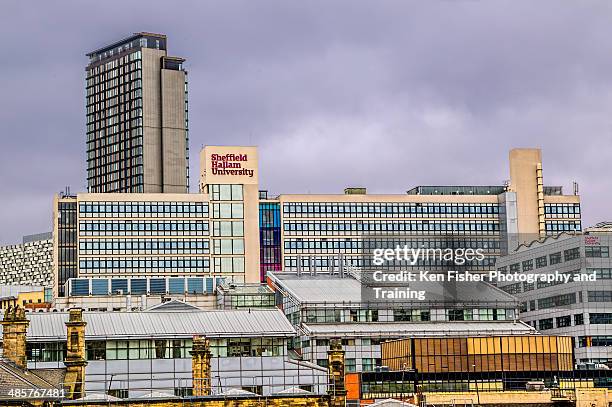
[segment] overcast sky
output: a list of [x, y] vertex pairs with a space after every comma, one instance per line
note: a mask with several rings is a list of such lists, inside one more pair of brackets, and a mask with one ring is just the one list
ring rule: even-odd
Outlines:
[[84, 86], [85, 53], [141, 30], [168, 34], [169, 53], [188, 59], [192, 189], [196, 187], [199, 148], [206, 144], [254, 144], [260, 147], [260, 188], [276, 193], [340, 193], [345, 186], [366, 186], [371, 193], [403, 193], [413, 186], [427, 184], [499, 184], [508, 177], [508, 150], [513, 147], [542, 147], [546, 185], [563, 185], [569, 194], [573, 180], [580, 183], [584, 226], [612, 218], [612, 2], [510, 1], [207, 1], [43, 1], [3, 0], [0, 15], [0, 209], [0, 244], [19, 242], [22, 235], [51, 230], [52, 195], [69, 185], [74, 192], [86, 190]]

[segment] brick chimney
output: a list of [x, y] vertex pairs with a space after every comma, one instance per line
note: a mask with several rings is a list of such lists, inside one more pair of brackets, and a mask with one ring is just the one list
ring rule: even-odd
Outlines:
[[197, 336], [193, 338], [192, 352], [191, 350], [192, 360], [192, 380], [193, 396], [205, 396], [211, 394], [211, 359], [212, 355], [210, 351], [210, 343], [207, 338]]
[[29, 324], [29, 320], [25, 316], [25, 309], [21, 308], [17, 307], [10, 307], [6, 309], [3, 321], [0, 323], [3, 327], [3, 357], [13, 362], [23, 369], [27, 369], [26, 348], [26, 335]]
[[87, 363], [85, 355], [85, 329], [86, 323], [82, 318], [82, 309], [76, 308], [69, 311], [69, 320], [65, 323], [67, 328], [67, 355], [64, 363], [66, 367], [66, 374], [64, 384], [66, 391], [66, 398], [71, 399], [77, 399], [83, 397], [85, 394], [84, 390], [85, 386], [85, 367]]
[[346, 396], [347, 392], [345, 386], [345, 352], [342, 347], [341, 340], [339, 339], [332, 339], [330, 342], [330, 348], [328, 351], [328, 366], [329, 382], [328, 393], [330, 397], [330, 407], [344, 407], [346, 404]]

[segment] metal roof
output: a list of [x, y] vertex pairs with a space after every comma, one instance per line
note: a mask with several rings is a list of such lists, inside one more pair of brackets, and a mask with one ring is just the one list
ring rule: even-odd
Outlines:
[[[372, 296], [373, 292], [366, 281], [363, 285], [356, 277], [349, 274], [342, 277], [336, 274], [322, 273], [311, 274], [305, 273], [299, 275], [287, 272], [268, 272], [268, 276], [284, 291], [295, 298], [301, 303], [326, 303], [330, 304], [376, 302]], [[513, 296], [485, 282], [446, 282], [417, 281], [408, 283], [412, 290], [422, 290], [426, 293], [424, 301], [399, 300], [377, 300], [381, 303], [398, 303], [415, 302], [429, 306], [437, 304], [448, 306], [453, 303], [460, 304], [465, 303], [480, 304], [505, 303], [509, 308], [518, 304], [518, 300]], [[365, 281], [372, 278], [364, 275]]]
[[[188, 338], [198, 335], [209, 337], [282, 337], [295, 335], [295, 330], [280, 309], [253, 309], [251, 310], [226, 310], [182, 312], [84, 312], [83, 319], [87, 324], [85, 331], [87, 340], [103, 339]], [[40, 342], [66, 339], [66, 328], [65, 323], [68, 319], [68, 313], [50, 312], [52, 313], [26, 313], [30, 323], [27, 334], [28, 341]]]
[[315, 324], [302, 324], [306, 335], [312, 336], [331, 337], [335, 335], [344, 336], [389, 337], [393, 336], [414, 337], [447, 336], [467, 336], [514, 335], [525, 335], [538, 333], [534, 328], [520, 321], [459, 321], [451, 322], [442, 321], [438, 322], [385, 322], [361, 323]]

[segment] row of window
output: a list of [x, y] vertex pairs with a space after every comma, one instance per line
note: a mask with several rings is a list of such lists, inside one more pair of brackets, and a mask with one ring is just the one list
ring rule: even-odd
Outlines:
[[581, 229], [581, 221], [546, 221], [545, 225], [545, 229], [548, 234], [552, 234], [564, 232], [579, 232]]
[[[547, 318], [539, 320], [537, 324], [538, 329], [543, 330], [567, 327], [571, 326], [571, 315], [564, 316], [553, 318]], [[589, 313], [588, 316], [589, 323], [593, 325], [604, 324], [612, 324], [612, 313]], [[584, 325], [584, 314], [574, 314], [574, 325]], [[591, 345], [594, 346], [602, 346], [600, 345]], [[556, 327], [555, 324], [555, 319], [556, 321]], [[535, 320], [534, 325], [535, 327]]]
[[184, 217], [208, 217], [209, 212], [208, 203], [198, 202], [81, 202], [79, 205], [79, 216], [82, 217]]
[[609, 258], [609, 246], [585, 246], [585, 257], [590, 258]]
[[500, 207], [496, 204], [472, 204], [416, 203], [284, 203], [283, 208], [283, 216], [288, 217], [497, 217]]
[[208, 190], [212, 201], [243, 201], [243, 186], [239, 184], [214, 184], [208, 186]]
[[[414, 264], [404, 260], [398, 261], [397, 260], [386, 262], [384, 266], [384, 270], [396, 270], [417, 269], [423, 267], [428, 267], [434, 270], [448, 270], [449, 266], [449, 261], [437, 259], [428, 258], [430, 259], [419, 260]], [[307, 256], [301, 258], [301, 270], [327, 270], [333, 267], [338, 268], [338, 257]], [[381, 266], [373, 264], [373, 259], [371, 255], [356, 255], [343, 257], [345, 267], [373, 269], [380, 269]], [[490, 270], [495, 264], [497, 256], [486, 256], [481, 260], [466, 261], [461, 266], [470, 270]], [[293, 271], [297, 271], [298, 261], [298, 256], [284, 256], [284, 266], [286, 270]]]
[[562, 218], [570, 218], [579, 217], [580, 213], [580, 204], [545, 204], [544, 207], [545, 213], [547, 217]]
[[207, 221], [151, 221], [143, 222], [121, 221], [85, 221], [79, 222], [79, 230], [81, 236], [207, 236], [209, 233], [209, 222]]
[[459, 249], [465, 249], [469, 248], [476, 249], [499, 250], [500, 246], [499, 240], [491, 239], [465, 239], [450, 241], [443, 239], [416, 239], [412, 240], [398, 239], [353, 239], [349, 238], [343, 239], [301, 239], [286, 239], [284, 242], [284, 248], [286, 253], [296, 253], [302, 251], [312, 251], [332, 253], [364, 253], [379, 248], [389, 248], [402, 247], [406, 246], [410, 248]]
[[80, 278], [70, 279], [68, 283], [69, 294], [77, 296], [119, 294], [125, 295], [130, 294], [138, 295], [147, 294], [202, 294], [206, 293], [211, 294], [214, 292], [216, 286], [223, 283], [224, 279], [212, 277], [171, 277], [169, 278], [113, 278], [109, 279], [101, 278], [90, 278], [92, 279]]
[[155, 257], [125, 258], [116, 257], [112, 258], [85, 258], [79, 260], [79, 267], [82, 272], [91, 273], [142, 273], [146, 272], [149, 273], [157, 271], [172, 272], [199, 273], [208, 273], [210, 265], [210, 259], [207, 257]]
[[[157, 339], [153, 340], [120, 340], [98, 341], [85, 341], [86, 359], [90, 361], [103, 360], [130, 360], [153, 359], [184, 359], [191, 358], [192, 339]], [[284, 338], [230, 338], [228, 339], [210, 339], [210, 348], [212, 357], [255, 357], [282, 356], [284, 352]], [[40, 343], [27, 343], [26, 354], [27, 360], [31, 362], [60, 362], [66, 359], [66, 342], [44, 342]]]
[[536, 269], [542, 268], [551, 265], [559, 264], [563, 261], [567, 262], [573, 260], [580, 258], [580, 247], [568, 249], [561, 252], [552, 253], [547, 256], [546, 255], [535, 258], [535, 263], [533, 259], [528, 259], [521, 262], [513, 263], [508, 266], [499, 267], [497, 271], [506, 272], [508, 271], [513, 272], [526, 271], [530, 271], [534, 269], [534, 263]]
[[209, 240], [191, 239], [89, 239], [82, 239], [79, 243], [79, 255], [94, 255], [101, 254], [105, 255], [116, 254], [206, 254], [210, 253], [209, 244]]
[[336, 235], [340, 234], [349, 235], [356, 235], [384, 233], [428, 233], [437, 235], [472, 234], [497, 235], [501, 229], [499, 223], [494, 222], [428, 221], [373, 222], [343, 222], [321, 221], [323, 222], [308, 221], [298, 222], [288, 221], [283, 224], [285, 234], [290, 235]]

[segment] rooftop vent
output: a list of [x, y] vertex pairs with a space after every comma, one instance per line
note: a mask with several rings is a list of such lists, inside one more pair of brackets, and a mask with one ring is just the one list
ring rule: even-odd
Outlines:
[[365, 195], [366, 193], [366, 188], [364, 187], [349, 187], [344, 189], [344, 194], [347, 195]]

